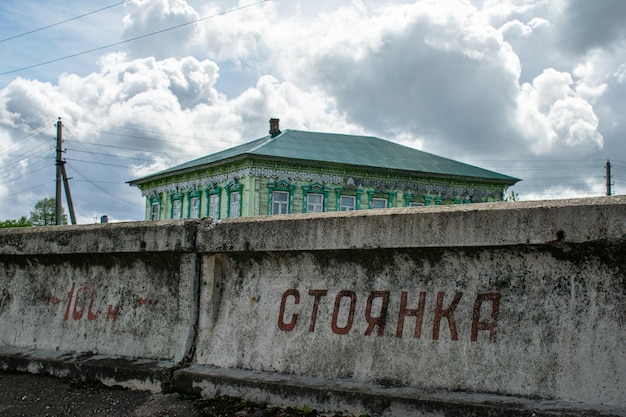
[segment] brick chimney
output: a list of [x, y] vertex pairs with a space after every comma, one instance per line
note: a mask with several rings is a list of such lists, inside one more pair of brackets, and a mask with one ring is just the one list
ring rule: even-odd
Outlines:
[[271, 118], [269, 121], [270, 126], [269, 130], [269, 134], [273, 136], [275, 136], [281, 133], [280, 129], [279, 128], [279, 119], [277, 118]]

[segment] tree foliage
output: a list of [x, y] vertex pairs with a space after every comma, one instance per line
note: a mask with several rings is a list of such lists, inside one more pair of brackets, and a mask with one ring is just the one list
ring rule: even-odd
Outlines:
[[32, 223], [25, 217], [27, 216], [22, 216], [20, 219], [16, 220], [9, 219], [4, 221], [0, 221], [0, 228], [24, 227], [26, 227], [32, 226]]
[[509, 195], [505, 197], [504, 201], [519, 201], [519, 196], [515, 191], [511, 190]]
[[[33, 226], [47, 226], [56, 224], [56, 198], [45, 198], [38, 201], [35, 206], [33, 211], [31, 211], [30, 219], [29, 219]], [[61, 224], [67, 224], [67, 217], [62, 207]]]

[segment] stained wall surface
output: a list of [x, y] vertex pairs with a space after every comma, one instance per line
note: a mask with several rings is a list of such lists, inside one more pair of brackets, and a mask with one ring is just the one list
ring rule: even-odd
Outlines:
[[561, 203], [549, 204], [481, 205], [453, 208], [358, 212], [343, 216], [264, 218], [252, 222], [234, 221], [217, 226], [220, 233], [199, 233], [197, 249], [204, 254], [201, 298], [200, 333], [195, 362], [205, 365], [374, 382], [396, 386], [415, 386], [430, 389], [455, 389], [618, 405], [626, 399], [626, 362], [624, 356], [626, 333], [626, 240], [626, 207], [587, 200], [583, 204]]
[[492, 393], [626, 408], [626, 197], [594, 199], [484, 204], [231, 219], [213, 223], [210, 219], [0, 230], [0, 346], [176, 361], [180, 369], [218, 368], [307, 377], [399, 387]]
[[79, 226], [6, 229], [0, 235], [0, 345], [33, 349], [180, 361], [189, 349], [195, 317], [197, 290], [197, 257], [192, 251], [195, 238], [195, 224], [163, 222], [158, 226], [137, 223]]

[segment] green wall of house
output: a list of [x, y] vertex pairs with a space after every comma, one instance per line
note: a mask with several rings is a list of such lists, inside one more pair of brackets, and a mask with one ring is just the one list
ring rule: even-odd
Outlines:
[[192, 199], [197, 198], [199, 202], [198, 217], [209, 217], [210, 195], [219, 195], [219, 219], [236, 216], [231, 213], [230, 196], [237, 192], [240, 197], [240, 216], [252, 216], [273, 214], [271, 208], [271, 191], [289, 192], [288, 213], [306, 213], [305, 195], [310, 192], [324, 195], [323, 211], [331, 212], [338, 211], [340, 195], [355, 196], [356, 209], [371, 209], [373, 199], [387, 200], [387, 207], [406, 207], [413, 203], [426, 205], [444, 205], [494, 201], [500, 201], [507, 185], [496, 183], [475, 182], [444, 178], [421, 177], [348, 168], [341, 166], [311, 166], [261, 161], [244, 160], [228, 165], [181, 175], [177, 175], [140, 185], [146, 200], [146, 220], [152, 219], [153, 203], [159, 203], [159, 219], [172, 219], [174, 204], [180, 204], [179, 218], [195, 217], [191, 207]]

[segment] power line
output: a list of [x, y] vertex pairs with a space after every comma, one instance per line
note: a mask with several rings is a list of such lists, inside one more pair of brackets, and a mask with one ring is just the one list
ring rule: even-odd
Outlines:
[[[43, 161], [48, 161], [52, 159], [51, 157], [36, 156], [32, 156], [27, 159], [37, 159], [36, 161], [29, 165], [25, 167], [20, 167], [20, 161], [16, 161], [9, 164], [4, 165], [0, 170], [0, 176], [5, 177], [9, 175], [9, 174], [18, 170], [26, 171], [29, 169], [31, 169], [39, 163]], [[44, 150], [46, 152], [52, 150], [52, 146]]]
[[105, 184], [124, 185], [119, 182], [113, 181], [100, 181], [80, 179], [73, 179], [73, 182], [85, 182], [94, 183]]
[[[44, 183], [28, 188], [24, 189], [20, 189], [20, 193], [25, 193], [25, 192], [45, 186], [49, 185], [54, 180], [49, 180]], [[7, 193], [3, 195], [3, 197], [11, 195], [8, 193], [12, 193], [13, 192], [9, 191]]]
[[26, 174], [30, 173], [33, 168], [43, 163], [49, 164], [52, 159], [51, 157], [38, 157], [37, 160], [23, 167], [17, 162], [10, 165], [3, 166], [0, 170], [0, 175], [3, 179], [10, 178], [13, 174], [20, 173]]
[[[41, 154], [50, 150], [53, 146], [52, 144], [43, 142], [42, 143], [31, 149], [23, 153], [13, 156], [5, 162], [5, 165], [13, 164], [14, 163], [18, 163], [22, 160], [36, 157]], [[38, 149], [44, 147], [42, 146], [46, 146], [46, 148], [39, 151], [40, 152], [34, 152]]]
[[37, 135], [41, 133], [44, 129], [51, 127], [47, 125], [45, 125], [40, 127], [26, 136], [19, 139], [11, 146], [0, 151], [0, 155], [3, 154], [8, 154], [15, 148], [19, 146], [23, 146], [31, 140]]
[[[177, 144], [175, 145], [195, 146], [204, 148], [208, 148], [208, 146], [197, 144], [184, 142], [180, 142], [161, 139], [143, 137], [141, 136], [131, 135], [113, 132], [107, 131], [101, 131], [82, 128], [74, 127], [75, 129], [87, 131], [95, 133], [106, 134], [123, 137], [125, 137], [143, 140], [150, 141], [168, 143]], [[203, 139], [201, 138], [197, 138], [193, 137], [196, 139]], [[175, 133], [171, 135], [176, 136]], [[159, 132], [153, 132], [156, 133], [161, 133]]]
[[123, 4], [129, 0], [126, 0], [121, 2], [111, 5], [104, 7], [100, 9], [77, 16], [49, 25], [36, 29], [6, 38], [0, 39], [0, 43], [21, 37], [44, 30], [50, 28], [72, 21], [106, 10]]
[[[80, 141], [81, 144], [82, 143], [91, 145], [96, 146], [106, 147], [110, 148], [126, 150], [130, 150], [147, 153], [154, 154], [159, 154], [167, 156], [168, 156], [178, 155], [173, 153], [168, 152], [156, 151], [143, 149], [126, 147], [111, 145], [107, 145], [99, 143], [90, 142], [84, 141]], [[79, 141], [75, 140], [75, 142], [79, 142]]]
[[[37, 172], [50, 167], [50, 164], [46, 164], [34, 170], [23, 174], [17, 177], [11, 179], [7, 181], [5, 179], [5, 183], [8, 184], [15, 182], [20, 179], [24, 178], [29, 175], [33, 174]], [[19, 191], [22, 192], [22, 190]]]
[[78, 143], [87, 150], [81, 152], [85, 152], [89, 154], [97, 161], [101, 164], [114, 175], [124, 181], [124, 180], [117, 172], [113, 170], [108, 166], [104, 165], [103, 162], [98, 159], [95, 155], [95, 153], [88, 151], [86, 146], [82, 143], [79, 140]]
[[[154, 130], [141, 129], [137, 128], [98, 123], [84, 120], [80, 120], [77, 122], [91, 124], [99, 126], [103, 126], [111, 128], [129, 130], [147, 133], [155, 133], [160, 135], [180, 137], [185, 138], [202, 140], [206, 140], [206, 138], [197, 136], [179, 134], [177, 133], [166, 132]], [[89, 131], [100, 132], [96, 130], [92, 130], [81, 128], [75, 127], [78, 129]], [[226, 143], [235, 144], [235, 142], [229, 141], [222, 141]], [[114, 134], [110, 132], [106, 133]]]
[[60, 61], [94, 52], [116, 46], [142, 39], [159, 34], [163, 33], [206, 20], [228, 14], [271, 1], [272, 0], [260, 0], [260, 1], [215, 14], [164, 29], [153, 32], [114, 43], [72, 54], [51, 60], [16, 69], [1, 73], [0, 76], [14, 73], [42, 66]]
[[102, 161], [93, 161], [85, 160], [70, 158], [65, 158], [66, 161], [71, 161], [87, 163], [100, 165], [104, 166], [108, 166], [122, 168], [128, 168], [128, 166], [126, 165], [115, 164], [100, 162]]
[[82, 150], [71, 148], [67, 148], [64, 150], [68, 151], [72, 151], [82, 153], [88, 153], [86, 154], [105, 156], [114, 158], [134, 160], [144, 162], [152, 162], [152, 161], [144, 158], [140, 158], [127, 156], [123, 156], [111, 154], [95, 152], [86, 150]]
[[110, 196], [118, 200], [133, 206], [144, 208], [144, 205], [140, 205], [122, 198], [97, 185], [95, 182], [88, 178], [79, 171], [73, 166], [72, 165], [68, 165], [72, 170], [76, 172], [79, 176], [96, 188], [101, 191]]

